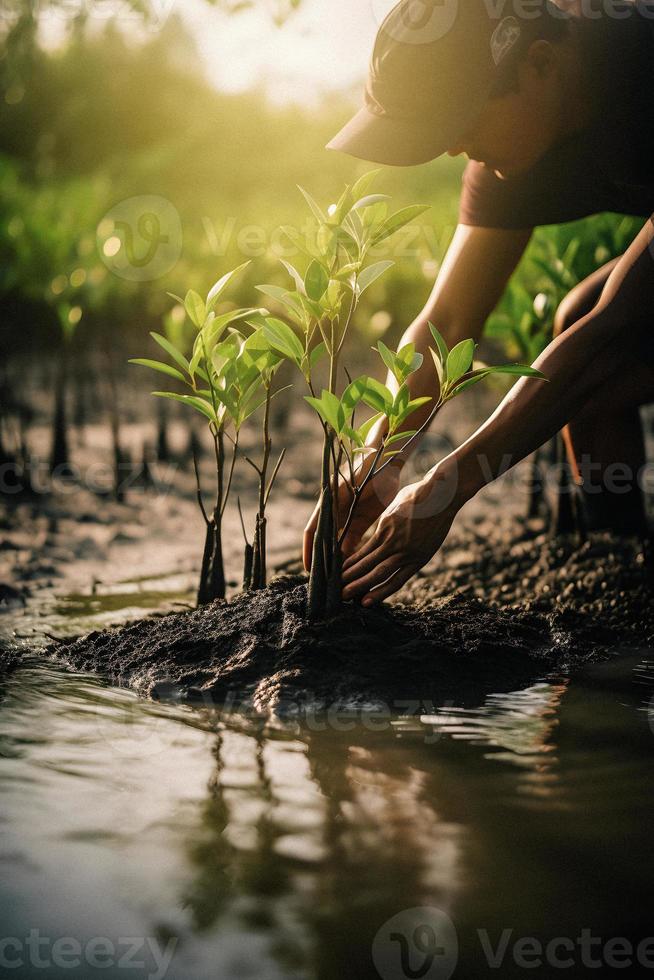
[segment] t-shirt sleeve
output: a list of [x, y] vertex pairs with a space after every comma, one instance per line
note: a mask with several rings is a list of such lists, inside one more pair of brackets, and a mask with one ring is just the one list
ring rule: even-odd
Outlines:
[[470, 161], [464, 170], [459, 210], [459, 223], [476, 227], [484, 227], [504, 229], [518, 229], [532, 227], [524, 218], [525, 207], [514, 181], [501, 180], [477, 161]]
[[464, 172], [459, 212], [459, 222], [466, 225], [504, 229], [527, 229], [542, 225], [571, 221], [604, 210], [623, 210], [623, 201], [617, 201], [614, 184], [598, 169], [591, 141], [579, 136], [559, 145], [549, 152], [523, 176], [501, 179], [477, 161], [470, 161]]

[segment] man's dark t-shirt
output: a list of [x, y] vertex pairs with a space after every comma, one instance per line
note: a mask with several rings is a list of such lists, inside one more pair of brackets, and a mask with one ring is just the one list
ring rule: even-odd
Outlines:
[[607, 12], [598, 18], [581, 15], [579, 20], [580, 36], [587, 80], [597, 95], [598, 115], [592, 127], [555, 145], [526, 174], [503, 180], [477, 162], [471, 161], [464, 172], [459, 221], [464, 225], [509, 229], [531, 228], [539, 225], [565, 222], [603, 211], [645, 216], [654, 214], [654, 4], [638, 7], [624, 3], [624, 17], [614, 15], [620, 9], [608, 3]]

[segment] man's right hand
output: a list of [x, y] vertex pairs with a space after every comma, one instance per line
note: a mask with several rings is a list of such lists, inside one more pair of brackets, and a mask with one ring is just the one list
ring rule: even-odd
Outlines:
[[[366, 486], [357, 503], [352, 521], [342, 544], [342, 551], [345, 559], [359, 547], [363, 536], [395, 498], [400, 488], [401, 466], [392, 463], [371, 479]], [[305, 528], [303, 542], [303, 561], [306, 572], [310, 571], [314, 537], [319, 513], [319, 502], [315, 508]], [[341, 479], [339, 486], [339, 513], [341, 525], [345, 523], [352, 501], [352, 491], [347, 483]], [[357, 473], [356, 478], [359, 485], [362, 483], [368, 468], [372, 463], [375, 454], [371, 453]]]

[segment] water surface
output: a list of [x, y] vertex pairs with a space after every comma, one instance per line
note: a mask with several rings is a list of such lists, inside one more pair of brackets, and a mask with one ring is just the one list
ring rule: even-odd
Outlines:
[[[559, 677], [510, 694], [491, 695], [477, 709], [409, 705], [405, 715], [322, 716], [266, 721], [231, 711], [150, 703], [89, 675], [76, 675], [36, 658], [3, 684], [0, 703], [0, 908], [6, 961], [0, 975], [20, 977], [73, 977], [266, 978], [556, 976], [551, 963], [527, 970], [515, 963], [514, 942], [525, 937], [569, 937], [575, 943], [573, 976], [584, 969], [577, 939], [583, 926], [603, 941], [622, 936], [635, 942], [654, 934], [650, 900], [653, 863], [651, 842], [654, 656], [634, 651], [571, 682]], [[492, 969], [483, 950], [496, 947], [511, 929], [501, 967]], [[80, 966], [57, 963], [62, 947], [75, 962], [75, 946], [52, 946], [71, 937], [81, 946]], [[34, 930], [41, 942], [35, 964]]]

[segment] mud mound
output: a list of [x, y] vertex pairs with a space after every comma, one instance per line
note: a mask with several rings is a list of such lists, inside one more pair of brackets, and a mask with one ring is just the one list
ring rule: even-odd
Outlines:
[[238, 596], [231, 602], [218, 601], [202, 609], [139, 622], [118, 630], [92, 634], [52, 651], [76, 669], [99, 671], [147, 696], [215, 703], [236, 699], [260, 709], [313, 705], [347, 705], [379, 702], [399, 710], [401, 700], [441, 703], [445, 701], [473, 702], [490, 691], [508, 691], [553, 671], [578, 666], [590, 658], [590, 652], [561, 646], [540, 623], [521, 623], [515, 615], [487, 607], [480, 599], [459, 595], [436, 599], [421, 610], [397, 605], [365, 610], [351, 605], [327, 624], [308, 624], [305, 619], [306, 587], [296, 576], [275, 580], [265, 591]]
[[452, 540], [435, 571], [423, 573], [407, 585], [402, 593], [403, 599], [423, 609], [442, 596], [454, 593], [480, 598], [491, 609], [501, 610], [521, 624], [530, 624], [552, 637], [553, 641], [571, 652], [596, 649], [603, 646], [654, 646], [654, 577], [651, 541], [645, 545], [639, 538], [617, 537], [607, 532], [595, 532], [581, 545], [573, 538], [552, 538], [546, 534], [540, 521], [528, 522], [521, 527], [506, 517], [485, 517]]

